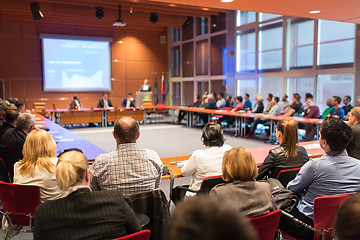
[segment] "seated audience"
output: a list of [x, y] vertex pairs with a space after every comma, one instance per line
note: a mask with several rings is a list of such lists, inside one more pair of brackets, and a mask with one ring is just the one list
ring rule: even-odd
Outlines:
[[27, 113], [23, 113], [19, 115], [17, 120], [17, 124], [16, 128], [12, 128], [5, 132], [0, 141], [0, 156], [4, 161], [6, 163], [8, 172], [10, 175], [11, 181], [13, 180], [14, 170], [14, 164], [23, 158], [23, 147], [25, 140], [27, 136], [31, 131], [35, 129], [36, 122], [35, 117], [31, 114]]
[[226, 98], [226, 100], [225, 107], [229, 107], [231, 110], [231, 104], [232, 96], [231, 95], [227, 95]]
[[334, 108], [333, 104], [332, 103], [332, 99], [328, 98], [330, 99], [327, 99], [326, 104], [328, 107], [328, 109], [327, 107], [321, 115], [321, 118], [326, 118]]
[[56, 157], [56, 144], [51, 135], [44, 130], [36, 129], [31, 131], [26, 138], [23, 148], [23, 159], [18, 162], [14, 165], [14, 183], [22, 185], [32, 185], [39, 186], [40, 190], [40, 199], [42, 203], [46, 201], [58, 199], [66, 196], [68, 192], [61, 191], [56, 181], [55, 174], [56, 165], [58, 160]]
[[268, 102], [268, 103], [264, 111], [264, 114], [267, 114], [269, 112], [273, 105], [272, 101], [273, 97], [273, 94], [269, 93], [268, 92], [266, 99]]
[[[210, 176], [214, 176], [221, 175], [221, 169], [224, 152], [229, 150], [232, 148], [228, 145], [224, 144], [225, 140], [223, 135], [223, 131], [220, 125], [212, 122], [210, 122], [204, 126], [202, 133], [202, 141], [205, 147], [205, 149], [198, 150], [194, 151], [192, 155], [189, 159], [181, 169], [181, 174], [186, 177], [188, 176], [192, 176], [189, 188], [193, 190], [199, 190], [203, 179]], [[195, 194], [187, 191], [186, 195], [190, 196]]]
[[256, 179], [260, 180], [267, 176], [271, 178], [276, 178], [279, 172], [284, 169], [294, 168], [303, 166], [307, 162], [309, 158], [305, 148], [301, 146], [297, 146], [298, 140], [298, 131], [297, 124], [292, 120], [290, 121], [281, 121], [277, 124], [276, 131], [276, 136], [280, 146], [274, 149], [270, 150], [269, 154], [261, 165], [258, 171], [258, 175]]
[[108, 95], [107, 93], [103, 93], [103, 97], [100, 99], [99, 100], [97, 106], [97, 108], [108, 108], [113, 107], [113, 106], [109, 98], [108, 99]]
[[0, 138], [2, 137], [5, 132], [12, 128], [15, 128], [17, 123], [17, 119], [19, 115], [19, 113], [16, 108], [15, 106], [11, 105], [7, 106], [2, 110], [2, 111], [1, 115], [4, 117], [5, 121], [1, 126], [0, 129]]
[[81, 107], [80, 100], [79, 96], [75, 95], [73, 96], [73, 100], [70, 105], [70, 110], [75, 109], [80, 109]]
[[230, 111], [234, 112], [238, 111], [243, 110], [243, 106], [242, 102], [243, 100], [242, 96], [240, 96], [236, 97], [236, 99], [237, 105]]
[[35, 213], [35, 224], [34, 239], [51, 239], [55, 240], [72, 239], [112, 239], [130, 234], [141, 230], [140, 224], [133, 211], [127, 203], [121, 193], [117, 190], [91, 191], [90, 187], [90, 179], [88, 165], [88, 161], [84, 155], [77, 151], [70, 151], [62, 154], [59, 158], [56, 169], [56, 179], [61, 190], [70, 192], [69, 196], [56, 200], [47, 202], [38, 206]]
[[343, 102], [344, 106], [342, 107], [344, 111], [345, 116], [346, 120], [348, 117], [348, 115], [353, 107], [351, 104], [351, 98], [350, 96], [346, 96], [343, 98]]
[[140, 149], [136, 143], [140, 135], [138, 122], [130, 117], [123, 117], [115, 122], [114, 126], [113, 135], [116, 141], [117, 149], [109, 153], [103, 154], [97, 157], [90, 168], [91, 182], [91, 186], [92, 190], [106, 190], [117, 189], [123, 194], [130, 194], [143, 192], [153, 190], [159, 188], [159, 186], [162, 174], [162, 163], [159, 156], [155, 151], [146, 149]]
[[[213, 94], [208, 94], [206, 99], [205, 100], [204, 108], [207, 109], [212, 109], [216, 110], [217, 108], [216, 104], [216, 100], [214, 98]], [[206, 113], [199, 113], [199, 115], [203, 121], [205, 125], [207, 122], [208, 124], [209, 119], [209, 115]]]
[[263, 101], [263, 97], [258, 95], [255, 98], [256, 103], [255, 103], [254, 107], [251, 112], [254, 113], [263, 113], [264, 108]]
[[206, 100], [208, 95], [208, 91], [205, 91], [202, 97], [202, 99], [200, 107], [204, 107], [205, 103]]
[[257, 240], [257, 234], [254, 228], [247, 218], [245, 217], [234, 208], [225, 204], [218, 200], [205, 197], [195, 197], [181, 203], [177, 206], [173, 215], [165, 232], [166, 239], [171, 240], [234, 240]]
[[121, 107], [131, 108], [135, 108], [136, 107], [135, 102], [135, 98], [134, 100], [133, 95], [132, 93], [128, 93], [128, 96], [125, 98], [124, 99], [121, 105]]
[[216, 104], [217, 108], [218, 108], [222, 109], [225, 105], [226, 104], [226, 100], [224, 98], [224, 94], [222, 93], [218, 93], [217, 95], [217, 99]]
[[[200, 107], [201, 105], [200, 95], [196, 95], [195, 98], [194, 102], [192, 104], [191, 103], [189, 107]], [[187, 112], [183, 110], [180, 110], [178, 116], [177, 124], [180, 124], [181, 122], [187, 114]]]
[[[306, 98], [306, 102], [307, 106], [304, 112], [304, 113], [303, 117], [308, 118], [312, 118], [319, 119], [320, 117], [320, 112], [319, 108], [315, 105], [314, 106], [313, 96], [311, 95], [310, 97], [310, 95]], [[316, 124], [308, 123], [306, 123], [305, 126], [306, 133], [304, 139], [306, 141], [308, 141], [313, 140], [314, 136], [315, 136], [317, 127]]]
[[250, 95], [247, 93], [245, 93], [244, 98], [245, 99], [244, 106], [243, 105], [245, 111], [249, 110], [252, 110], [252, 103], [249, 99]]
[[358, 240], [360, 235], [360, 193], [351, 196], [345, 201], [339, 209], [335, 217], [334, 228], [333, 226], [334, 231], [333, 234], [336, 240]]
[[26, 112], [25, 103], [21, 101], [17, 101], [15, 104], [16, 107], [19, 113], [24, 113]]
[[301, 97], [298, 93], [294, 93], [292, 99], [293, 101], [291, 105], [290, 104], [290, 109], [286, 114], [285, 112], [284, 116], [293, 116], [298, 117], [302, 115], [303, 111], [304, 111], [302, 107], [302, 103], [300, 102], [301, 98]]
[[283, 104], [282, 102], [281, 107], [280, 114], [283, 115], [288, 112], [289, 112], [291, 108], [290, 109], [290, 104], [287, 99], [288, 99], [288, 96], [285, 94], [283, 94], [282, 97]]
[[[301, 194], [296, 208], [290, 212], [293, 216], [310, 225], [313, 225], [313, 203], [315, 198], [321, 196], [326, 196], [342, 194], [351, 194], [360, 191], [360, 161], [347, 155], [345, 150], [352, 137], [351, 127], [346, 124], [339, 118], [331, 118], [325, 119], [321, 126], [319, 143], [321, 147], [326, 153], [321, 158], [314, 158], [305, 163], [297, 175], [295, 179], [288, 183], [287, 188], [292, 191]], [[282, 226], [290, 235], [296, 238], [313, 239], [313, 232], [295, 222], [291, 219], [283, 219]]]
[[351, 127], [352, 131], [352, 135], [353, 137], [351, 141], [347, 147], [346, 150], [349, 156], [353, 157], [360, 160], [360, 107], [355, 107], [353, 108], [352, 108], [349, 114], [349, 124]]
[[222, 178], [228, 183], [219, 184], [212, 189], [209, 196], [220, 200], [225, 204], [233, 207], [249, 218], [256, 217], [267, 214], [272, 211], [277, 210], [270, 190], [270, 185], [264, 181], [256, 181], [255, 178], [257, 175], [257, 166], [253, 156], [250, 152], [241, 147], [238, 148], [233, 148], [224, 154], [222, 166]]
[[334, 107], [335, 108], [331, 110], [328, 116], [333, 116], [338, 117], [343, 120], [344, 120], [344, 110], [340, 107], [341, 99], [339, 96], [334, 96], [332, 100], [332, 104]]
[[232, 109], [238, 104], [236, 100], [237, 99], [237, 95], [234, 95], [231, 102], [231, 109]]

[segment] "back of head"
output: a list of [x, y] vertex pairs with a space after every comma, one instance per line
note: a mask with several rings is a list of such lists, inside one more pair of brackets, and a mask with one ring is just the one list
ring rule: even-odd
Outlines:
[[223, 145], [225, 141], [223, 134], [223, 129], [222, 131], [221, 125], [218, 124], [213, 122], [209, 122], [204, 126], [202, 134], [202, 141], [204, 145], [208, 147], [212, 147], [214, 146], [219, 147], [223, 146]]
[[356, 119], [356, 121], [360, 122], [360, 107], [355, 107], [351, 109], [351, 115], [355, 117]]
[[257, 96], [257, 100], [260, 102], [263, 102], [263, 97], [261, 96]]
[[327, 106], [331, 108], [332, 107], [333, 107], [332, 103], [332, 99], [328, 98], [326, 102]]
[[207, 97], [208, 100], [210, 100], [214, 99], [214, 95], [212, 94], [208, 94]]
[[133, 143], [137, 140], [139, 132], [139, 125], [137, 121], [130, 117], [123, 117], [121, 118], [115, 122], [114, 127], [114, 133], [117, 140], [121, 143]]
[[321, 139], [323, 139], [327, 141], [327, 143], [332, 151], [344, 151], [345, 149], [348, 145], [352, 138], [352, 130], [350, 126], [349, 126], [345, 123], [339, 118], [332, 117], [329, 117], [325, 118], [321, 126], [320, 132], [321, 136]]
[[6, 121], [6, 122], [10, 123], [14, 123], [17, 119], [19, 116], [19, 112], [18, 112], [16, 107], [13, 105], [8, 105], [10, 106], [6, 106], [3, 110], [2, 114]]
[[56, 179], [61, 190], [67, 191], [70, 187], [75, 185], [83, 180], [85, 175], [88, 168], [88, 161], [84, 154], [78, 151], [71, 151], [63, 153], [59, 158], [56, 169]]
[[223, 158], [222, 169], [222, 175], [224, 180], [230, 182], [234, 180], [247, 181], [255, 179], [258, 174], [257, 167], [255, 160], [250, 151], [248, 151], [241, 147], [233, 148], [225, 153]]
[[351, 196], [350, 196], [348, 200], [340, 207], [336, 215], [334, 225], [334, 235], [337, 240], [358, 240], [360, 235], [360, 194], [356, 194]]
[[281, 132], [282, 134], [282, 145], [286, 146], [286, 151], [285, 156], [288, 158], [292, 158], [296, 156], [297, 155], [296, 146], [299, 141], [298, 132], [298, 128], [296, 122], [292, 120], [288, 121], [280, 121], [277, 125], [277, 130]]
[[243, 100], [242, 96], [238, 96], [237, 99], [238, 101], [239, 99], [240, 104]]
[[21, 113], [18, 118], [17, 123], [17, 128], [18, 128], [24, 131], [29, 131], [32, 126], [36, 124], [36, 120], [34, 116], [32, 114], [26, 113]]
[[250, 222], [240, 212], [218, 200], [205, 197], [198, 197], [198, 196], [182, 202], [176, 208], [166, 232], [166, 239], [173, 240], [230, 240], [234, 239], [241, 240], [256, 240], [256, 232]]

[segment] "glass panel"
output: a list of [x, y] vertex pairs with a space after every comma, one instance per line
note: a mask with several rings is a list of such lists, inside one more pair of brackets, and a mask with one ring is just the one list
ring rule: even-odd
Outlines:
[[180, 104], [180, 84], [181, 86], [180, 82], [174, 82], [172, 85], [172, 97], [173, 105], [175, 106], [179, 106]]
[[259, 95], [260, 95], [265, 99], [267, 94], [272, 92], [273, 96], [277, 96], [280, 98], [281, 98], [282, 92], [282, 78], [280, 77], [271, 77], [267, 78], [259, 78]]
[[194, 52], [193, 46], [193, 42], [188, 43], [184, 44], [183, 43], [182, 54], [182, 65], [183, 77], [189, 77], [194, 76], [194, 62], [193, 50]]
[[197, 17], [196, 20], [196, 35], [203, 35], [208, 33], [208, 18], [202, 17]]
[[179, 46], [171, 48], [171, 77], [180, 76], [180, 62], [179, 64], [180, 58], [180, 47]]
[[355, 33], [355, 24], [351, 23], [338, 22], [334, 21], [319, 20], [318, 46], [318, 53], [317, 64], [320, 65], [350, 63], [354, 63]]
[[194, 29], [193, 22], [193, 17], [188, 17], [184, 24], [183, 23], [182, 30], [182, 40], [186, 40], [194, 38], [193, 37], [193, 27]]
[[176, 42], [180, 40], [180, 28], [178, 27], [171, 27], [171, 42]]
[[264, 13], [259, 13], [259, 22], [260, 22], [268, 20], [279, 17], [281, 17], [281, 15], [272, 14]]
[[199, 82], [198, 81], [197, 86], [198, 96], [199, 94], [201, 99], [205, 91], [209, 91], [209, 82], [205, 81], [207, 82]]
[[212, 92], [219, 93], [225, 93], [226, 91], [226, 80], [211, 80], [211, 84]]
[[249, 30], [243, 31], [238, 31], [237, 33], [236, 44], [236, 71], [239, 72], [251, 72], [255, 71], [255, 64], [256, 42], [255, 30], [250, 28], [250, 32]]
[[194, 98], [194, 82], [192, 81], [186, 81], [184, 82], [183, 83], [183, 105], [187, 106], [191, 104], [193, 102]]
[[312, 78], [288, 78], [287, 81], [287, 94], [288, 96], [292, 96], [294, 93], [298, 93], [300, 94], [302, 103], [305, 104], [305, 94], [307, 93], [311, 93], [313, 96], [315, 92], [314, 89], [314, 79]]
[[196, 74], [199, 75], [207, 75], [208, 73], [208, 66], [209, 56], [208, 51], [209, 53], [208, 44], [208, 40], [203, 40], [205, 41], [200, 41], [196, 43]]
[[327, 107], [326, 102], [329, 97], [331, 100], [334, 95], [340, 96], [342, 98], [347, 95], [351, 96], [353, 98], [354, 79], [354, 75], [350, 73], [351, 74], [322, 74], [317, 76], [317, 104], [320, 109], [321, 114]]
[[252, 103], [254, 104], [256, 93], [257, 95], [257, 83], [256, 79], [243, 79], [241, 80], [237, 80], [237, 96], [241, 96], [244, 97], [245, 93], [247, 93], [251, 96], [249, 98]]
[[236, 21], [236, 26], [239, 26], [254, 22], [256, 21], [256, 12], [252, 12], [242, 11], [238, 10], [237, 12]]
[[211, 75], [225, 75], [226, 73], [226, 36], [227, 35], [223, 34], [221, 35], [212, 37], [211, 40]]
[[280, 71], [282, 66], [283, 34], [282, 25], [276, 24], [265, 26], [259, 32], [259, 70], [275, 69]]
[[212, 33], [224, 30], [226, 29], [226, 13], [220, 13], [217, 15], [211, 15], [211, 33]]
[[314, 20], [304, 21], [297, 19], [288, 19], [288, 26], [287, 37], [290, 38], [288, 42], [288, 59], [289, 63], [286, 65], [291, 68], [296, 67], [303, 67], [305, 66], [312, 67], [313, 63], [313, 53], [314, 31]]

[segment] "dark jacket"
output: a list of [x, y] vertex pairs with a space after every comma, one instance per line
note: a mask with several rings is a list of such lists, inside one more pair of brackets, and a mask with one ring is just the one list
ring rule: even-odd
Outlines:
[[[133, 97], [133, 99], [130, 103], [130, 107], [135, 107], [133, 108], [137, 107], [135, 105], [135, 100]], [[127, 102], [127, 98], [125, 98], [122, 103], [121, 106], [122, 107], [126, 107]]]
[[148, 90], [145, 90], [144, 87], [145, 85], [144, 84], [142, 85], [141, 86], [139, 91], [142, 92], [151, 92], [151, 85], [148, 85]]
[[360, 160], [360, 123], [356, 124], [351, 126], [352, 130], [353, 139], [352, 140], [347, 147], [346, 150], [347, 151], [349, 156], [356, 158]]
[[[104, 108], [104, 99], [103, 98], [99, 100], [97, 106], [97, 108]], [[112, 103], [111, 103], [110, 99], [107, 99], [108, 103], [108, 107], [113, 107]]]
[[6, 131], [10, 129], [15, 128], [15, 127], [10, 124], [6, 122], [5, 122], [1, 125], [0, 130], [0, 139]]
[[256, 109], [253, 109], [253, 113], [263, 113], [264, 107], [263, 103], [262, 102], [258, 104], [257, 105]]
[[[75, 109], [77, 109], [76, 101], [74, 99], [70, 104], [70, 110]], [[80, 105], [80, 102], [79, 103]]]
[[206, 103], [205, 102], [204, 108], [207, 109], [217, 109], [216, 102], [216, 100], [212, 99], [211, 100]]
[[305, 148], [301, 146], [296, 146], [297, 155], [296, 157], [287, 159], [285, 156], [286, 150], [286, 146], [280, 146], [276, 148], [269, 151], [269, 154], [261, 165], [258, 171], [258, 175], [256, 179], [258, 180], [262, 179], [266, 176], [273, 178], [276, 178], [279, 172], [284, 169], [295, 168], [303, 166], [309, 159]]
[[141, 230], [140, 224], [131, 208], [125, 201], [121, 193], [116, 190], [91, 191], [87, 188], [81, 188], [64, 198], [52, 201], [48, 201], [38, 206], [35, 212], [35, 225], [34, 240], [43, 239], [55, 240], [74, 239], [112, 239], [136, 232]]

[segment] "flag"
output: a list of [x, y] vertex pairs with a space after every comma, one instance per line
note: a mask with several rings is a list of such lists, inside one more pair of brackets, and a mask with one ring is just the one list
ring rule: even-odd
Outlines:
[[155, 77], [154, 81], [155, 79], [154, 90], [154, 103], [155, 105], [158, 104], [158, 99], [157, 92], [158, 94], [157, 79], [157, 75], [155, 72]]
[[166, 83], [165, 88], [165, 98], [167, 99], [170, 88], [169, 90], [169, 76], [167, 75]]
[[161, 86], [161, 104], [164, 104], [165, 94], [165, 84], [164, 77], [164, 73], [162, 73]]

